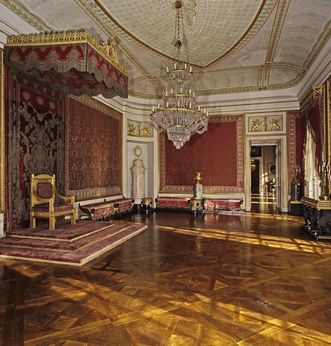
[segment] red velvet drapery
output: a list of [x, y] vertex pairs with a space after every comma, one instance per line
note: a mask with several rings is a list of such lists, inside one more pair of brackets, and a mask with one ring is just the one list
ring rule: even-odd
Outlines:
[[128, 76], [123, 66], [118, 62], [117, 54], [111, 45], [100, 44], [87, 32], [76, 32], [48, 33], [14, 36], [10, 36], [5, 47], [4, 63], [14, 69], [18, 70], [47, 86], [66, 94], [80, 95], [84, 94], [92, 96], [101, 94], [107, 98], [115, 96], [127, 97], [128, 93]]

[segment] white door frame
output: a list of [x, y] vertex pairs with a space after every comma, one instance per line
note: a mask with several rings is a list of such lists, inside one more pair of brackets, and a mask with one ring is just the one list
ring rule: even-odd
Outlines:
[[244, 169], [245, 173], [244, 181], [245, 191], [245, 207], [246, 211], [251, 211], [251, 170], [250, 166], [251, 160], [251, 144], [264, 146], [269, 145], [278, 145], [280, 149], [280, 156], [281, 170], [279, 179], [281, 184], [278, 193], [280, 193], [280, 208], [281, 212], [288, 212], [288, 196], [289, 192], [288, 183], [288, 168], [287, 145], [287, 140], [286, 135], [267, 135], [263, 136], [259, 135], [250, 135], [246, 136], [245, 145], [245, 165]]

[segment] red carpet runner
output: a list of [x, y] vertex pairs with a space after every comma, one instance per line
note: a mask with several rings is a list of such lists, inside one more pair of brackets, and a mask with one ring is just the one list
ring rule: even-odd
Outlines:
[[145, 230], [147, 226], [143, 224], [121, 221], [80, 221], [75, 225], [64, 225], [54, 231], [25, 229], [12, 232], [8, 237], [0, 240], [0, 258], [20, 259], [70, 265], [75, 266], [81, 266], [85, 264]]

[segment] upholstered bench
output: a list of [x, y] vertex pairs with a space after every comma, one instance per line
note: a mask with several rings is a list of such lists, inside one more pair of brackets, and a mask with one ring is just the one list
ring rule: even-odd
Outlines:
[[130, 199], [124, 198], [108, 201], [105, 198], [103, 202], [101, 202], [82, 205], [80, 203], [79, 206], [80, 210], [85, 214], [92, 220], [106, 220], [112, 218], [119, 217], [132, 212], [133, 210], [133, 201]]
[[155, 199], [156, 205], [156, 209], [159, 210], [185, 210], [189, 211], [190, 209], [190, 198], [188, 197], [159, 197]]
[[209, 211], [240, 211], [241, 209], [241, 205], [243, 201], [238, 199], [217, 198], [205, 198], [203, 204], [204, 210], [208, 212]]

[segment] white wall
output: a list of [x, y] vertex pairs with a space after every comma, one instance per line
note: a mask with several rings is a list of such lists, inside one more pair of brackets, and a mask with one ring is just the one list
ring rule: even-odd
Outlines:
[[142, 149], [142, 154], [141, 158], [143, 161], [146, 169], [145, 176], [145, 196], [155, 199], [158, 193], [159, 183], [158, 142], [158, 136], [156, 130], [153, 130], [152, 137], [141, 137], [129, 136], [127, 133], [127, 124], [128, 120], [136, 121], [149, 122], [149, 115], [152, 107], [147, 104], [142, 104], [139, 98], [140, 103], [136, 103], [137, 99], [129, 97], [125, 102], [122, 108], [123, 116], [123, 191], [126, 197], [132, 198], [132, 176], [130, 168], [132, 167], [134, 158], [135, 159], [134, 149], [138, 144]]

